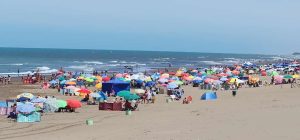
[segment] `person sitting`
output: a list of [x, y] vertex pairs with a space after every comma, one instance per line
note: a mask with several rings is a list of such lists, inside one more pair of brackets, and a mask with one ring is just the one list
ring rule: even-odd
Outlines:
[[188, 96], [187, 99], [188, 104], [192, 102], [192, 96]]
[[80, 101], [83, 102], [88, 102], [89, 100], [89, 94], [88, 94]]
[[183, 104], [188, 104], [188, 102], [187, 98], [184, 98], [183, 100]]
[[131, 105], [131, 103], [127, 100], [126, 99], [125, 105], [125, 109], [123, 110], [127, 111], [128, 110], [133, 111], [134, 109]]
[[11, 106], [12, 107], [12, 111], [10, 113], [7, 118], [16, 119], [17, 119], [17, 115], [16, 110], [17, 106], [16, 103]]

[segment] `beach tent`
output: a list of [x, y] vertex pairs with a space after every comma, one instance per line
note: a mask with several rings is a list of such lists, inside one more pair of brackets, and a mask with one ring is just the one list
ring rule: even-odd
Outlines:
[[201, 96], [201, 100], [213, 100], [217, 99], [217, 96], [216, 92], [206, 92]]
[[102, 83], [102, 90], [105, 94], [105, 92], [110, 93], [112, 93], [113, 90], [115, 93], [119, 93], [117, 92], [125, 90], [129, 91], [130, 89], [130, 83], [128, 82], [123, 81], [116, 79], [112, 80], [111, 80], [105, 83]]

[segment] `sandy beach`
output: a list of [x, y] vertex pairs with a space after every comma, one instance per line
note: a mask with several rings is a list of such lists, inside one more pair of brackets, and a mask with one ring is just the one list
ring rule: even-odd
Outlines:
[[[275, 86], [255, 88], [243, 88], [239, 90], [237, 96], [233, 97], [230, 91], [218, 91], [218, 99], [214, 101], [203, 101], [198, 98], [206, 91], [189, 86], [185, 86], [185, 96], [192, 95], [193, 101], [191, 104], [183, 105], [182, 102], [176, 102], [166, 103], [167, 95], [158, 95], [156, 104], [141, 104], [138, 111], [133, 112], [130, 116], [125, 115], [125, 112], [99, 111], [98, 106], [86, 105], [76, 111], [76, 113], [50, 113], [42, 115], [42, 121], [38, 123], [18, 123], [11, 121], [3, 116], [0, 117], [0, 139], [30, 139], [49, 140], [53, 139], [62, 140], [69, 139], [78, 140], [82, 139], [91, 140], [102, 139], [113, 140], [117, 139], [130, 140], [146, 139], [151, 140], [196, 140], [200, 139], [213, 140], [241, 140], [265, 139], [280, 140], [284, 139], [293, 140], [300, 139], [299, 126], [298, 119], [300, 116], [299, 88], [290, 88], [290, 85], [285, 85], [282, 89], [281, 86]], [[2, 99], [13, 97], [22, 92], [31, 92], [35, 94], [46, 95], [53, 95], [58, 98], [65, 99], [71, 97], [59, 95], [56, 90], [52, 89], [42, 90], [39, 85], [22, 85], [16, 83], [8, 86], [1, 86], [0, 94]], [[91, 119], [95, 122], [93, 126], [87, 126], [85, 122], [87, 119]]]

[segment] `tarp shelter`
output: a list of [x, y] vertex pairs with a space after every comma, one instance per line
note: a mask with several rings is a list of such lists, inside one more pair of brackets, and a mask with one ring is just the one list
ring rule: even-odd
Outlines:
[[129, 91], [130, 89], [130, 83], [128, 82], [123, 81], [116, 79], [114, 79], [107, 82], [103, 83], [102, 84], [102, 90], [105, 94], [106, 92], [108, 93], [112, 93], [113, 90], [115, 93], [119, 93], [117, 92], [125, 90]]
[[217, 99], [217, 95], [216, 92], [208, 92], [204, 93], [201, 97], [201, 100], [213, 100]]

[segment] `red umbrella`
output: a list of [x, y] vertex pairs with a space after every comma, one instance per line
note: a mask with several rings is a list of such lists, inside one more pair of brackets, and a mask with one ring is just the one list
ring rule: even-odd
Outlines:
[[66, 100], [67, 104], [68, 107], [73, 108], [80, 108], [82, 105], [80, 101], [76, 100]]
[[106, 77], [101, 80], [105, 82], [110, 81], [110, 77]]
[[76, 92], [89, 94], [92, 92], [90, 90], [86, 89], [81, 89]]
[[173, 72], [170, 72], [167, 74], [171, 75], [175, 75], [177, 73]]

